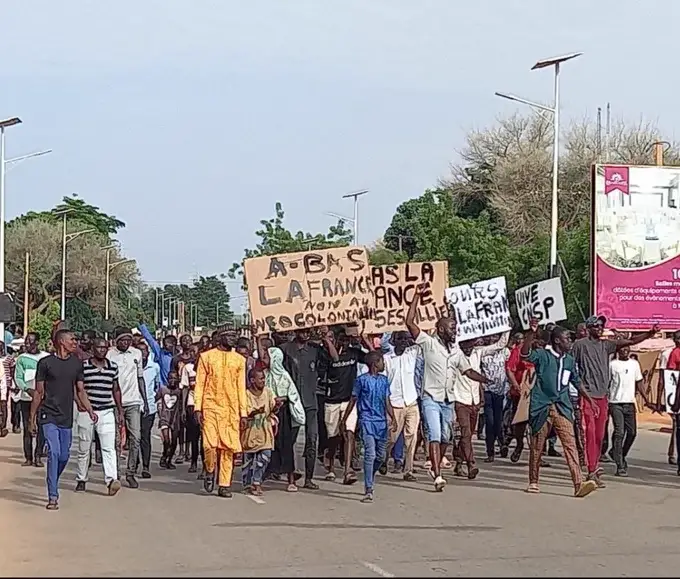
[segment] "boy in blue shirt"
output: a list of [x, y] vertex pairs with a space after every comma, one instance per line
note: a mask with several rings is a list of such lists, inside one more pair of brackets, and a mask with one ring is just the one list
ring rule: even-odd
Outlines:
[[365, 493], [362, 502], [367, 503], [373, 502], [373, 491], [375, 475], [385, 459], [386, 448], [388, 439], [388, 415], [392, 429], [397, 427], [390, 401], [390, 388], [388, 378], [382, 373], [385, 367], [382, 353], [378, 351], [371, 351], [366, 355], [365, 362], [370, 371], [356, 378], [351, 399], [342, 420], [343, 426], [356, 405], [358, 412], [358, 417], [360, 428], [360, 434], [364, 449], [364, 471]]

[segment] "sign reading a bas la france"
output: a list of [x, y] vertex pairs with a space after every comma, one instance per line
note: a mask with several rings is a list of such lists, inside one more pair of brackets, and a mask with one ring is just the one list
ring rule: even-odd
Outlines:
[[422, 330], [429, 330], [435, 327], [437, 320], [449, 314], [445, 299], [445, 291], [448, 285], [448, 265], [446, 261], [436, 262], [418, 262], [381, 266], [372, 266], [371, 271], [371, 278], [374, 295], [374, 319], [366, 321], [364, 328], [365, 335], [406, 329], [405, 320], [417, 286], [422, 283], [427, 284], [427, 290], [422, 294], [416, 317], [416, 321]]
[[470, 284], [465, 284], [446, 289], [446, 297], [447, 301], [455, 313], [457, 321], [457, 334], [459, 340], [467, 340], [504, 332], [512, 329], [512, 322], [509, 307], [505, 277], [502, 276]]
[[357, 322], [373, 317], [373, 296], [371, 286], [371, 271], [366, 250], [362, 247], [343, 247], [245, 259], [244, 266], [253, 325], [258, 334], [273, 331], [285, 331], [339, 323]]
[[560, 277], [556, 277], [519, 288], [515, 293], [515, 299], [518, 313], [523, 329], [528, 330], [531, 318], [536, 318], [540, 324], [555, 323], [565, 320], [567, 317], [563, 294], [561, 281]]

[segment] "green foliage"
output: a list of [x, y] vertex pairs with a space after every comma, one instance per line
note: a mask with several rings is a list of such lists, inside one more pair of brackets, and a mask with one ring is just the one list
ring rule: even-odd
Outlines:
[[426, 191], [421, 197], [407, 201], [398, 208], [386, 235], [390, 235], [390, 243], [384, 244], [394, 252], [394, 231], [409, 238], [409, 243], [403, 245], [406, 254], [411, 261], [445, 260], [449, 265], [449, 277], [452, 285], [476, 281], [500, 275], [506, 275], [509, 284], [515, 283], [515, 276], [511, 273], [515, 266], [516, 256], [505, 238], [494, 230], [488, 214], [484, 212], [480, 213], [477, 219], [470, 219], [458, 216], [455, 212], [452, 197], [447, 191], [440, 189]]
[[[19, 316], [23, 315], [25, 260], [26, 252], [30, 257], [29, 299], [32, 315], [40, 316], [59, 307], [61, 296], [61, 269], [63, 222], [56, 212], [68, 209], [67, 228], [69, 234], [93, 229], [68, 241], [67, 253], [66, 316], [70, 327], [76, 330], [93, 329], [102, 332], [105, 307], [106, 253], [102, 248], [112, 244], [111, 235], [124, 226], [123, 222], [76, 198], [68, 197], [50, 212], [30, 212], [15, 219], [7, 224], [6, 251], [6, 285], [8, 290], [14, 293], [19, 310]], [[135, 308], [139, 300], [136, 296], [140, 287], [139, 272], [133, 264], [124, 264], [111, 270], [110, 322], [128, 325], [140, 317]], [[112, 262], [120, 261], [123, 257], [115, 248], [110, 253]]]
[[[328, 233], [313, 235], [307, 232], [300, 231], [293, 233], [285, 227], [283, 223], [285, 215], [281, 203], [277, 202], [275, 206], [275, 216], [270, 219], [261, 221], [262, 228], [254, 233], [261, 239], [254, 249], [245, 249], [245, 259], [249, 258], [270, 255], [345, 246], [350, 245], [352, 241], [352, 231], [346, 228], [343, 220], [339, 220], [337, 224], [330, 227]], [[234, 279], [243, 274], [242, 264], [234, 263], [227, 274]]]
[[[201, 276], [190, 286], [185, 284], [179, 285], [166, 285], [162, 290], [166, 297], [174, 297], [184, 302], [186, 319], [185, 325], [188, 329], [191, 324], [191, 307], [194, 303], [197, 310], [195, 314], [198, 327], [214, 328], [233, 319], [233, 313], [230, 307], [230, 296], [224, 281], [225, 275], [214, 275], [205, 277]], [[155, 291], [151, 290], [153, 294], [155, 308]]]
[[59, 306], [56, 302], [52, 302], [43, 312], [31, 316], [29, 324], [29, 331], [34, 332], [39, 336], [40, 345], [44, 349], [46, 349], [51, 339], [51, 335], [54, 323], [60, 319], [60, 315]]
[[36, 212], [31, 211], [9, 222], [9, 226], [33, 220], [37, 218], [53, 222], [61, 221], [60, 213], [67, 212], [67, 221], [80, 223], [80, 229], [93, 229], [102, 236], [107, 237], [114, 235], [121, 229], [125, 227], [125, 223], [115, 217], [102, 212], [98, 207], [88, 204], [74, 194], [72, 197], [65, 196], [61, 202], [50, 211]]
[[408, 255], [404, 252], [395, 252], [381, 244], [373, 248], [368, 248], [369, 262], [373, 266], [388, 265], [398, 263], [404, 263], [408, 261]]

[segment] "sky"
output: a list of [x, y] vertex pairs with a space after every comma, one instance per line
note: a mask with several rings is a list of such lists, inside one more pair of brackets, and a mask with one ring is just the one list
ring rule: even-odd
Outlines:
[[[675, 54], [680, 1], [663, 0], [569, 0], [549, 9], [545, 0], [459, 2], [448, 0], [120, 0], [111, 3], [89, 0], [5, 0], [1, 12], [0, 118], [20, 116], [24, 124], [7, 130], [7, 157], [53, 148], [52, 154], [18, 163], [7, 173], [6, 217], [50, 208], [72, 193], [127, 222], [119, 237], [126, 255], [136, 259], [145, 280], [151, 283], [189, 282], [194, 276], [226, 272], [255, 242], [259, 220], [273, 217], [275, 202], [281, 201], [291, 230], [324, 231], [336, 221], [324, 212], [352, 215], [352, 203], [341, 195], [364, 187], [371, 192], [360, 199], [359, 242], [368, 245], [383, 235], [398, 205], [445, 177], [468, 130], [492, 125], [495, 119], [526, 108], [494, 96], [495, 91], [511, 92], [532, 101], [552, 102], [552, 71], [529, 71], [536, 60], [579, 50], [585, 55], [563, 66], [561, 100], [563, 118], [595, 117], [597, 108], [611, 101], [613, 114], [636, 121], [642, 118], [656, 121], [671, 138], [680, 119], [675, 83], [666, 60]], [[237, 283], [230, 288], [235, 296], [242, 293]]]

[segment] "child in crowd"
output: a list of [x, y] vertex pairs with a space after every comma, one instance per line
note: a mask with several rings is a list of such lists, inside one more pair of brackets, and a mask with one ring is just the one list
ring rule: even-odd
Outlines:
[[248, 376], [249, 384], [247, 393], [248, 407], [247, 425], [241, 433], [243, 453], [242, 478], [244, 491], [256, 496], [262, 496], [262, 482], [273, 451], [277, 419], [275, 413], [277, 406], [276, 399], [271, 389], [265, 387], [265, 373], [261, 368], [250, 369]]
[[392, 429], [396, 429], [397, 425], [389, 399], [390, 395], [390, 388], [388, 378], [382, 373], [385, 368], [384, 358], [381, 352], [373, 350], [366, 355], [365, 362], [368, 367], [368, 372], [356, 378], [351, 400], [342, 420], [343, 427], [355, 406], [357, 407], [361, 438], [364, 449], [364, 471], [365, 495], [361, 502], [368, 503], [373, 502], [374, 482], [376, 473], [384, 461], [388, 437], [388, 415]]
[[179, 378], [178, 374], [175, 370], [171, 370], [168, 375], [168, 386], [159, 388], [156, 398], [159, 404], [159, 423], [163, 445], [163, 452], [160, 462], [160, 467], [174, 470], [176, 467], [172, 460], [175, 454], [177, 447], [181, 421], [182, 403], [182, 393], [179, 387]]

